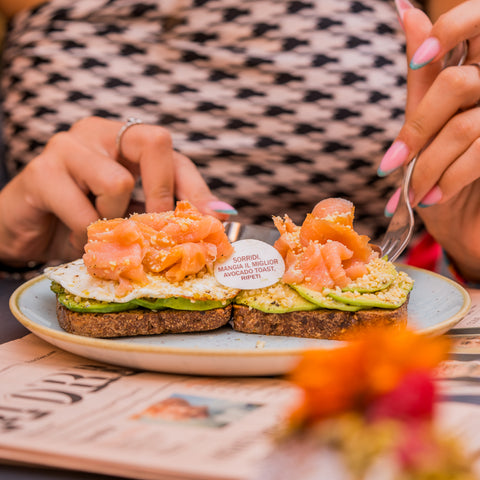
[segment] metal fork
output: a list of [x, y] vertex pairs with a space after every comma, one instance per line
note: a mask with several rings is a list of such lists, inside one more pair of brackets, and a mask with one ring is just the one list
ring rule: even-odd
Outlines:
[[[401, 254], [408, 244], [412, 236], [414, 228], [414, 212], [409, 199], [409, 190], [411, 178], [418, 156], [423, 152], [421, 151], [411, 160], [406, 169], [402, 182], [399, 201], [380, 245], [381, 252], [382, 256], [387, 256], [390, 261], [395, 261]], [[448, 53], [445, 57], [443, 64], [443, 68], [463, 65], [468, 54], [468, 44], [464, 41]]]

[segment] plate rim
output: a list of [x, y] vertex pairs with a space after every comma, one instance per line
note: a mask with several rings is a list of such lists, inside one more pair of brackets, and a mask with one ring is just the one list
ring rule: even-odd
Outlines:
[[[87, 347], [102, 348], [115, 351], [149, 353], [184, 356], [188, 355], [195, 356], [238, 356], [245, 357], [246, 355], [254, 357], [263, 356], [275, 356], [298, 355], [304, 352], [306, 348], [293, 348], [287, 351], [283, 349], [256, 350], [248, 349], [219, 349], [205, 348], [199, 349], [154, 345], [138, 344], [126, 342], [119, 338], [114, 338], [108, 339], [82, 336], [60, 331], [41, 325], [27, 317], [21, 310], [18, 304], [21, 295], [29, 288], [35, 284], [48, 279], [44, 274], [29, 280], [16, 289], [11, 296], [9, 302], [11, 311], [20, 323], [33, 333], [39, 332], [48, 337], [65, 342]], [[208, 333], [210, 332], [193, 332], [195, 334]], [[238, 334], [247, 335], [241, 332], [237, 332]]]
[[457, 289], [462, 296], [463, 302], [461, 309], [454, 315], [448, 319], [444, 320], [441, 324], [429, 327], [419, 330], [420, 333], [427, 335], [436, 333], [440, 326], [449, 328], [441, 328], [445, 332], [462, 320], [467, 314], [471, 308], [472, 304], [471, 297], [466, 288], [464, 287], [456, 281], [438, 273], [418, 267], [404, 264], [396, 264], [398, 268], [406, 267], [409, 269], [420, 271], [436, 277], [448, 283], [453, 287]]
[[[126, 342], [121, 339], [106, 339], [91, 337], [86, 337], [52, 329], [52, 328], [42, 325], [27, 317], [21, 310], [19, 303], [21, 296], [35, 284], [49, 279], [43, 274], [27, 281], [15, 289], [9, 300], [9, 306], [12, 313], [20, 323], [33, 333], [39, 333], [49, 338], [86, 347], [107, 349], [113, 351], [151, 353], [159, 355], [200, 356], [237, 356], [246, 357], [293, 356], [300, 355], [308, 349], [321, 347], [304, 346], [288, 349], [247, 349], [243, 348], [235, 349], [208, 348], [176, 347], [161, 345], [155, 345], [139, 344]], [[450, 283], [462, 296], [463, 304], [457, 313], [438, 324], [415, 331], [425, 335], [432, 335], [444, 333], [461, 320], [467, 314], [471, 307], [471, 298], [468, 292], [463, 286], [451, 279], [435, 272], [408, 265], [396, 264], [400, 268], [405, 267], [435, 276], [446, 282]], [[341, 343], [340, 341], [324, 339], [325, 341]], [[249, 335], [241, 332], [237, 334]]]

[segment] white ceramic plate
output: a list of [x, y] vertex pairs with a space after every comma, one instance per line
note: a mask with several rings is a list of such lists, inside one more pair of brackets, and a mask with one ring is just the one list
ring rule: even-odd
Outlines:
[[[340, 344], [335, 341], [246, 334], [234, 331], [229, 327], [205, 333], [147, 336], [112, 339], [98, 339], [69, 334], [60, 327], [56, 319], [55, 306], [55, 296], [50, 290], [50, 280], [43, 276], [31, 280], [19, 287], [11, 296], [10, 305], [13, 314], [27, 329], [48, 342], [69, 352], [95, 360], [139, 369], [174, 373], [202, 375], [257, 376], [283, 374], [290, 370], [305, 349], [314, 347], [332, 348]], [[455, 282], [436, 274], [412, 267], [399, 266], [415, 280], [408, 307], [408, 326], [425, 334], [440, 334], [446, 332], [463, 318], [469, 310], [471, 302], [467, 291]]]

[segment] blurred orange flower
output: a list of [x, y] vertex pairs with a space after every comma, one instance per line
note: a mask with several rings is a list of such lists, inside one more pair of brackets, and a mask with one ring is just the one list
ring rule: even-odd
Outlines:
[[289, 375], [289, 379], [303, 390], [303, 399], [292, 414], [290, 419], [292, 426], [313, 423], [322, 419], [349, 411], [355, 411], [373, 417], [395, 415], [395, 411], [401, 412], [400, 416], [417, 415], [431, 416], [433, 410], [434, 394], [433, 371], [438, 364], [447, 357], [450, 343], [446, 337], [429, 337], [415, 333], [409, 330], [373, 329], [359, 335], [357, 339], [340, 347], [329, 350], [314, 350], [306, 352], [299, 363]]

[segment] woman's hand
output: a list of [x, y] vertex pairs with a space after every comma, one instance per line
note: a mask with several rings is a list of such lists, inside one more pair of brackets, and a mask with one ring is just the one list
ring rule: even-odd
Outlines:
[[222, 220], [228, 218], [227, 214], [214, 212], [220, 206], [227, 210], [228, 205], [218, 201], [211, 192], [193, 163], [186, 157], [174, 151], [169, 133], [162, 127], [143, 124], [134, 125], [125, 130], [121, 140], [121, 156], [117, 150], [117, 135], [122, 127], [122, 123], [95, 117], [89, 117], [74, 124], [69, 131], [56, 134], [50, 140], [42, 153], [28, 164], [23, 171], [4, 187], [0, 194], [0, 261], [15, 266], [22, 266], [29, 262], [45, 262], [51, 260], [66, 260], [76, 258], [82, 254], [88, 225], [100, 218], [123, 217], [127, 213], [136, 179], [141, 176], [147, 211], [171, 210], [174, 206], [174, 197], [180, 200], [187, 199], [203, 212], [215, 215]]
[[[429, 231], [449, 254], [459, 271], [468, 279], [480, 281], [480, 175], [480, 110], [477, 106], [480, 96], [480, 67], [474, 64], [480, 61], [480, 0], [471, 0], [463, 3], [441, 16], [433, 26], [426, 15], [419, 10], [411, 8], [404, 9], [402, 17], [407, 37], [407, 56], [410, 61], [406, 120], [396, 140], [383, 159], [379, 169], [379, 174], [386, 174], [409, 161], [421, 151], [412, 178], [412, 201]], [[442, 57], [463, 40], [469, 40], [469, 53], [464, 66], [442, 69]]]

